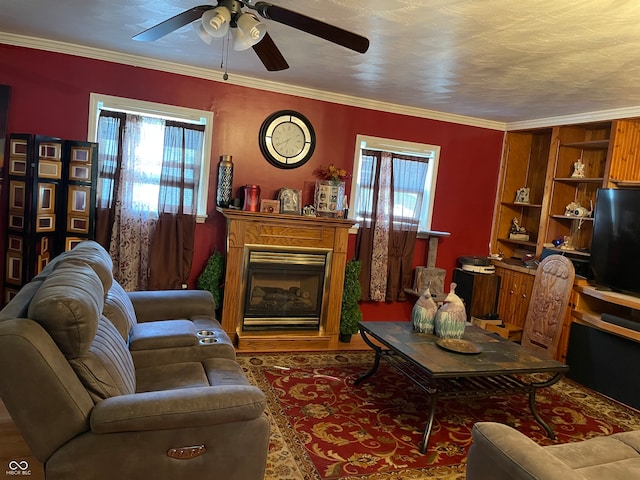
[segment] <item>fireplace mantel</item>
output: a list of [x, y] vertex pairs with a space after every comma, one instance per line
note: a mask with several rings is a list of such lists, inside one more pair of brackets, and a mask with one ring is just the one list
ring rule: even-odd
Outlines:
[[[223, 214], [227, 220], [226, 265], [224, 296], [221, 321], [224, 329], [235, 340], [238, 350], [260, 351], [329, 350], [338, 348], [339, 327], [349, 230], [355, 221], [345, 219], [250, 212], [239, 210], [218, 208], [217, 211]], [[258, 246], [273, 247], [316, 248], [332, 250], [328, 297], [322, 312], [318, 331], [279, 330], [249, 331], [242, 331], [242, 309], [244, 304], [245, 286], [243, 281], [244, 263], [246, 258], [245, 250], [249, 245], [252, 249]]]

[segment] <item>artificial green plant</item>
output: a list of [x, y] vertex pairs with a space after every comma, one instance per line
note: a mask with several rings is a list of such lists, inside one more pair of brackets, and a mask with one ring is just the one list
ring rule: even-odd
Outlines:
[[213, 296], [217, 310], [221, 309], [223, 300], [223, 286], [225, 263], [223, 254], [215, 249], [213, 253], [210, 257], [204, 269], [198, 278], [197, 283], [198, 288], [210, 291]]
[[359, 302], [361, 295], [361, 288], [359, 278], [362, 266], [360, 261], [353, 259], [346, 262], [340, 324], [340, 335], [352, 335], [358, 333], [358, 323], [362, 318], [362, 313], [360, 309]]

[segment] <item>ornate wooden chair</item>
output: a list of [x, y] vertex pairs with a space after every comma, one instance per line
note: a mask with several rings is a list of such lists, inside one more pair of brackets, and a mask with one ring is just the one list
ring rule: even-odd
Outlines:
[[564, 316], [567, 307], [575, 276], [575, 272], [572, 262], [563, 255], [550, 255], [541, 261], [536, 272], [528, 310], [523, 326], [513, 323], [505, 322], [503, 326], [494, 326], [488, 329], [496, 332], [505, 338], [516, 339], [521, 336], [521, 344], [528, 348], [546, 352], [551, 358], [555, 357], [561, 335]]
[[564, 317], [575, 278], [575, 272], [573, 264], [567, 257], [560, 255], [550, 255], [539, 264], [534, 283], [530, 303], [524, 325], [522, 343], [525, 347], [547, 352], [550, 357], [555, 357], [561, 335]]

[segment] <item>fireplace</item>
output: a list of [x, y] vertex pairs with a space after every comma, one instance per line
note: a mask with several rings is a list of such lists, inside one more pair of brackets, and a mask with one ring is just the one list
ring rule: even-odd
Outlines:
[[242, 330], [262, 330], [278, 328], [319, 330], [327, 289], [327, 280], [330, 276], [331, 252], [326, 250], [294, 250], [290, 248], [277, 248], [253, 250], [250, 246], [246, 246], [244, 302]]
[[[233, 338], [239, 351], [289, 351], [334, 350], [338, 347], [342, 294], [350, 226], [354, 224], [352, 220], [324, 217], [276, 214], [217, 208], [227, 219], [226, 268], [221, 322], [224, 329]], [[266, 303], [268, 293], [270, 303]]]

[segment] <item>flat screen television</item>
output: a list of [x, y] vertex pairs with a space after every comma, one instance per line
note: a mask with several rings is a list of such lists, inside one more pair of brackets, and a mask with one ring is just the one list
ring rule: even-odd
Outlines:
[[601, 287], [628, 294], [640, 296], [640, 189], [628, 189], [599, 189], [597, 193], [594, 217], [593, 232], [589, 263], [591, 282], [597, 287]]

